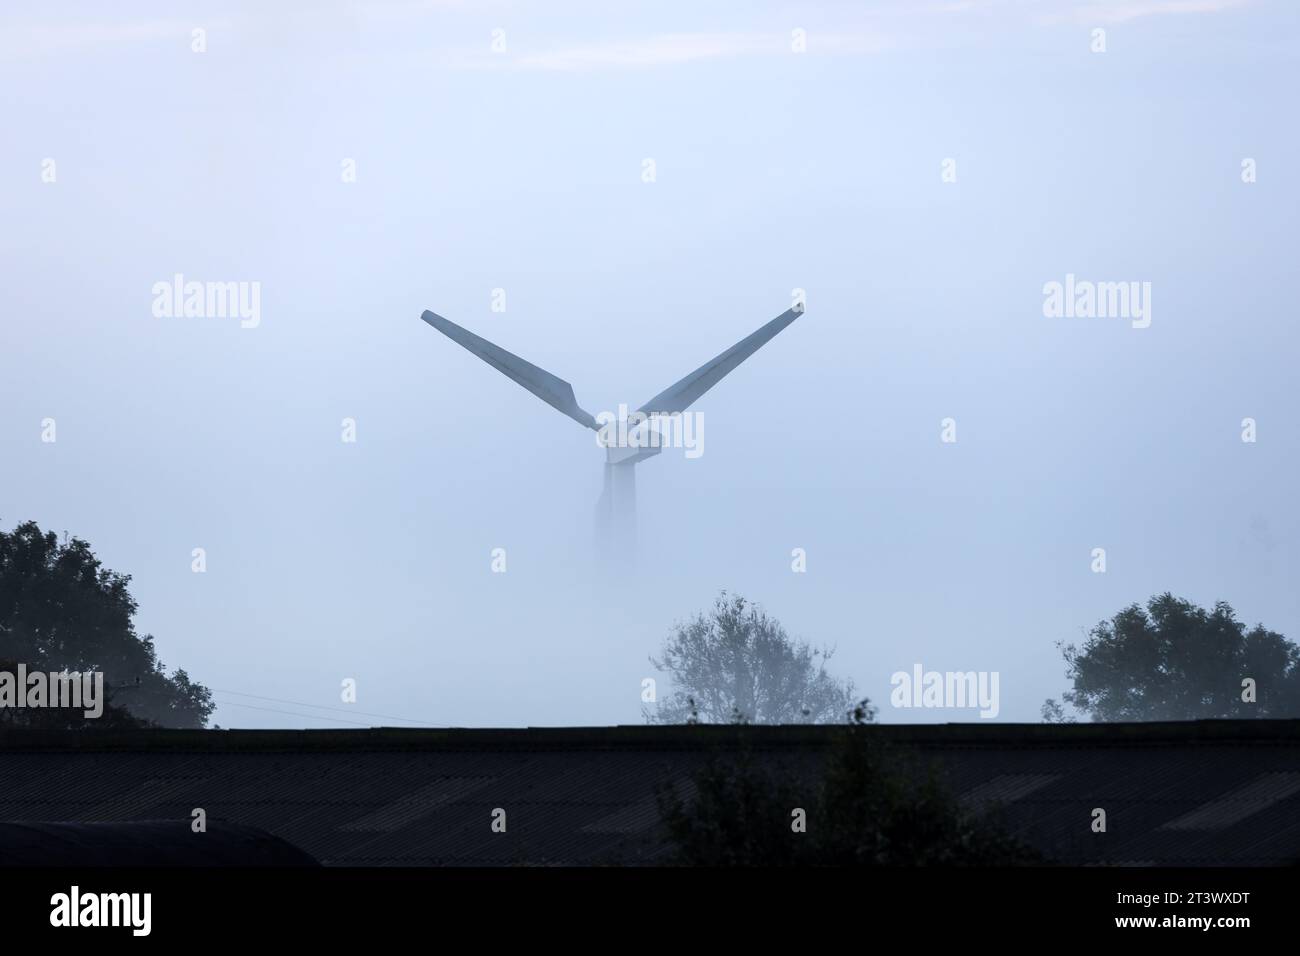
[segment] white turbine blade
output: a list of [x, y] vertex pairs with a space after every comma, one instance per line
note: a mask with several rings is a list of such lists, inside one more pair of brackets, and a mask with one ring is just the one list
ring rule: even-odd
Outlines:
[[764, 325], [753, 333], [648, 401], [638, 410], [647, 414], [654, 413], [670, 414], [683, 411], [747, 358], [804, 312], [792, 308]]
[[599, 431], [599, 427], [593, 416], [578, 406], [572, 386], [567, 382], [434, 313], [426, 310], [421, 316], [423, 320], [550, 405], [586, 427]]

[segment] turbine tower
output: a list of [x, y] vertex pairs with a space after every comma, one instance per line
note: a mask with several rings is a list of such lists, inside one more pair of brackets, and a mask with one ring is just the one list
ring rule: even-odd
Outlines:
[[[603, 559], [616, 565], [626, 561], [634, 554], [636, 529], [635, 484], [635, 465], [662, 450], [658, 440], [641, 446], [605, 444], [604, 485], [597, 507], [597, 537]], [[562, 413], [600, 434], [603, 423], [578, 405], [571, 384], [428, 310], [421, 315], [424, 321]], [[633, 434], [654, 428], [655, 417], [680, 414], [719, 381], [804, 312], [802, 306], [794, 306], [640, 406], [636, 413], [649, 419], [644, 425], [630, 429]], [[625, 435], [626, 422], [611, 422], [602, 414], [606, 424]]]

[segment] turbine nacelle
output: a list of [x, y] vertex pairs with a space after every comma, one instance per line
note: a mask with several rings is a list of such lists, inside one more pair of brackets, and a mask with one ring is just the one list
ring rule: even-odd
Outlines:
[[665, 423], [659, 413], [649, 414], [639, 411], [628, 413], [625, 405], [620, 405], [618, 416], [607, 412], [596, 415], [598, 425], [597, 444], [606, 450], [606, 461], [611, 464], [633, 464], [660, 453], [664, 447], [669, 447], [672, 439], [671, 422]]
[[662, 446], [652, 446], [638, 447], [611, 445], [605, 447], [607, 464], [612, 465], [630, 466], [662, 452]]

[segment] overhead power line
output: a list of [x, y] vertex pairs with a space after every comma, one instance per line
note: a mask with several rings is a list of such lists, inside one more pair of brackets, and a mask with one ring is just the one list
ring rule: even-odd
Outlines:
[[301, 707], [324, 710], [354, 715], [375, 717], [387, 720], [393, 720], [425, 726], [434, 726], [433, 722], [358, 710], [348, 707], [342, 707], [312, 704], [304, 702], [214, 688], [210, 688], [213, 693], [221, 693]]

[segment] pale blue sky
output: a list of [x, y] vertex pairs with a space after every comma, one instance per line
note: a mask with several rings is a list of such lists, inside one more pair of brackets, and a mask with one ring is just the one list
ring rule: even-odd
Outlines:
[[[974, 712], [890, 710], [889, 675], [904, 668], [999, 671], [1002, 720], [1030, 720], [1065, 684], [1055, 643], [1158, 591], [1235, 605], [1242, 617], [1299, 638], [1295, 299], [1297, 6], [1277, 1], [980, 2], [684, 4], [517, 3], [137, 4], [114, 20], [101, 3], [9, 5], [0, 17], [0, 525], [28, 519], [87, 538], [108, 566], [133, 574], [141, 630], [154, 633], [163, 659], [219, 690], [222, 726], [345, 726], [233, 705], [305, 710], [232, 692], [338, 707], [340, 680], [358, 680], [358, 710], [455, 725], [639, 723], [641, 680], [672, 622], [708, 606], [721, 587], [758, 599], [798, 637], [839, 647], [832, 667], [883, 706], [881, 720], [969, 720]], [[590, 537], [603, 460], [592, 436], [445, 339], [418, 318], [429, 308], [569, 380], [591, 412], [639, 403], [787, 308], [793, 288], [807, 289], [808, 312], [702, 400], [707, 452], [694, 461], [669, 453], [638, 467], [643, 568], [615, 594], [593, 569]], [[1152, 283], [1152, 323], [1043, 317], [1042, 285], [1066, 277]], [[153, 317], [151, 287], [179, 272], [197, 280], [261, 282], [261, 322]], [[490, 573], [493, 547], [507, 548], [508, 573]], [[939, 442], [942, 418], [957, 419], [957, 444]], [[207, 549], [208, 573], [190, 573], [192, 548]], [[1107, 548], [1108, 573], [1090, 572], [1092, 548]], [[358, 443], [340, 442], [342, 418], [357, 419]], [[793, 547], [807, 549], [808, 573], [790, 572]], [[790, 52], [791, 29], [806, 29], [808, 53]], [[41, 443], [41, 419], [57, 420], [57, 443]], [[1239, 440], [1246, 416], [1258, 420], [1258, 442]], [[191, 52], [193, 28], [207, 29], [207, 52]], [[1106, 53], [1090, 53], [1092, 29], [1106, 30]], [[1242, 159], [1257, 161], [1258, 182], [1241, 182]], [[957, 183], [941, 182], [943, 159], [956, 159]], [[496, 287], [507, 290], [507, 312], [489, 309]], [[655, 159], [657, 182], [641, 182], [643, 159]], [[340, 181], [345, 158], [356, 160], [357, 182]]]

